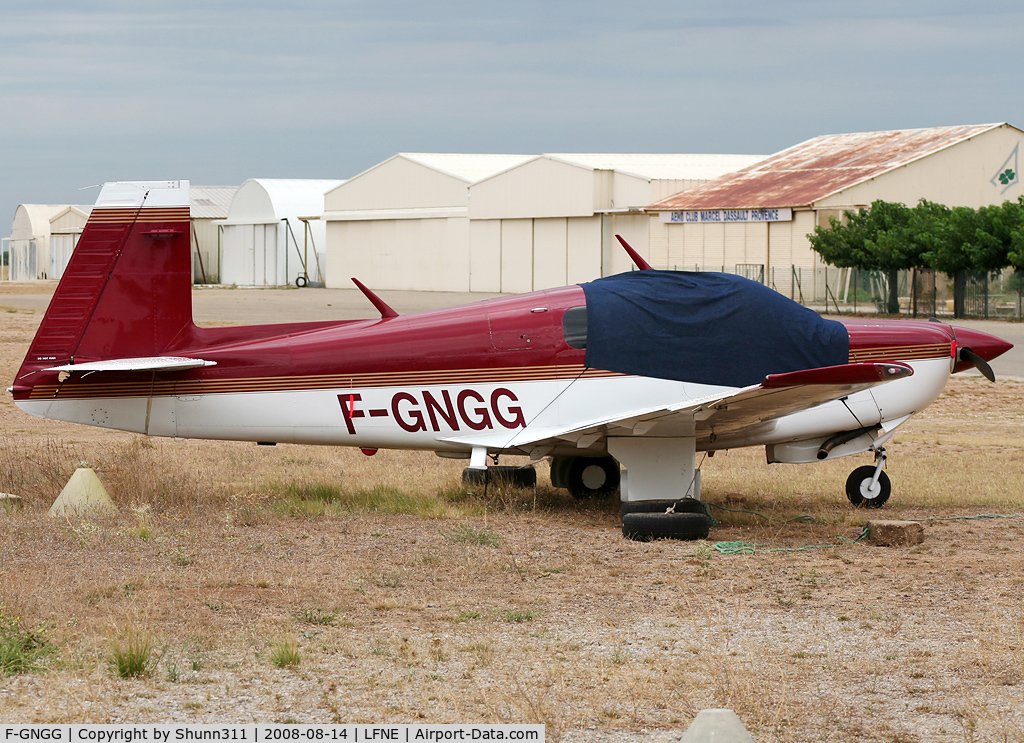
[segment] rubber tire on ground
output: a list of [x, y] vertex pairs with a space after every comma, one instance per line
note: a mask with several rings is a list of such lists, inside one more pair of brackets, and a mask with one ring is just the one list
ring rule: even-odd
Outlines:
[[464, 468], [462, 478], [463, 484], [469, 486], [478, 486], [488, 484], [524, 488], [536, 487], [537, 477], [535, 468], [530, 465], [526, 466], [491, 466], [486, 469]]
[[307, 286], [308, 282], [307, 278], [303, 276], [299, 276], [296, 280], [295, 283], [298, 288], [302, 288]]
[[550, 467], [550, 480], [553, 487], [564, 488], [568, 488], [568, 470], [574, 458], [568, 457], [556, 457], [551, 460]]
[[572, 459], [566, 473], [566, 486], [573, 497], [582, 500], [605, 498], [614, 493], [619, 487], [621, 475], [618, 462], [613, 457], [578, 457]]
[[855, 469], [849, 477], [846, 483], [846, 493], [849, 500], [854, 507], [881, 508], [889, 498], [891, 494], [891, 481], [884, 471], [880, 472], [878, 483], [880, 487], [880, 494], [874, 498], [865, 498], [861, 491], [862, 484], [873, 477], [875, 470], [875, 465], [865, 465]]
[[630, 513], [622, 516], [623, 525], [622, 530], [623, 536], [634, 541], [650, 541], [656, 539], [698, 540], [707, 538], [710, 530], [710, 521], [704, 514], [690, 513]]
[[706, 514], [705, 505], [701, 501], [689, 498], [676, 501], [668, 500], [646, 501], [622, 501], [621, 506], [621, 512], [623, 516], [630, 513], [665, 513], [669, 508], [674, 506], [673, 513], [693, 513]]

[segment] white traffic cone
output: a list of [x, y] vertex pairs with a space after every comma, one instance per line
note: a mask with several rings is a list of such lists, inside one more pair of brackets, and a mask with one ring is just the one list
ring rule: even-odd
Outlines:
[[118, 509], [112, 500], [93, 469], [81, 465], [71, 477], [49, 510], [50, 517], [78, 517], [116, 513]]
[[735, 712], [730, 709], [706, 709], [701, 711], [679, 741], [679, 743], [753, 743], [753, 739]]

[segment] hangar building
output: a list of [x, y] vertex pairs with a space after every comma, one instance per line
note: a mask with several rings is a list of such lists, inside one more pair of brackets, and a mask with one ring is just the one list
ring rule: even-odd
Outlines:
[[309, 281], [318, 281], [323, 272], [325, 241], [324, 224], [321, 220], [324, 210], [325, 194], [345, 182], [339, 180], [249, 179], [240, 186], [231, 200], [227, 217], [222, 224], [221, 283], [243, 286], [286, 286], [308, 273]]
[[327, 285], [333, 287], [351, 287], [349, 278], [354, 276], [375, 289], [391, 289], [465, 292], [470, 289], [469, 260], [468, 187], [477, 181], [526, 161], [531, 156], [491, 154], [400, 153], [349, 180], [325, 195], [325, 210], [328, 262]]
[[61, 278], [82, 233], [92, 210], [92, 206], [68, 206], [50, 219], [50, 249], [48, 278], [53, 279]]
[[616, 231], [646, 255], [650, 218], [641, 211], [646, 204], [755, 162], [763, 156], [725, 155], [546, 154], [538, 156], [401, 153], [355, 177], [326, 195], [328, 287], [348, 286], [348, 278], [355, 275], [375, 289], [496, 292], [519, 292], [588, 280], [630, 268], [628, 260], [619, 246], [612, 247]]
[[[10, 279], [19, 281], [61, 278], [82, 233], [93, 207], [82, 205], [43, 205], [21, 204], [16, 211], [10, 238], [4, 238], [4, 247], [10, 249]], [[228, 206], [237, 187], [191, 186], [192, 254], [195, 283], [217, 283], [220, 267], [220, 238], [219, 221], [227, 216]]]
[[649, 205], [645, 210], [652, 215], [650, 261], [654, 267], [735, 272], [757, 279], [800, 301], [825, 300], [825, 285], [840, 274], [835, 268], [828, 272], [806, 238], [818, 225], [827, 226], [830, 217], [841, 218], [843, 211], [866, 207], [878, 199], [913, 205], [923, 198], [950, 206], [978, 207], [1017, 199], [1023, 192], [1017, 160], [1024, 132], [1006, 123], [820, 136], [794, 146], [743, 169]]
[[[50, 273], [50, 255], [51, 227], [50, 220], [65, 212], [70, 207], [62, 205], [20, 204], [16, 209], [10, 237], [4, 239], [4, 250], [8, 253], [9, 279], [15, 281], [46, 279]], [[90, 207], [77, 207], [82, 210]]]
[[207, 186], [190, 186], [191, 240], [191, 250], [193, 269], [193, 281], [200, 284], [219, 283], [221, 270], [221, 235], [220, 226], [227, 217], [230, 203], [239, 187]]
[[631, 269], [632, 264], [613, 236], [620, 233], [642, 256], [648, 253], [650, 222], [642, 207], [661, 197], [690, 188], [759, 160], [764, 156], [737, 155], [645, 154], [545, 154], [478, 182], [470, 187], [470, 231], [472, 248], [469, 269], [471, 291], [498, 292], [523, 292], [585, 281]]

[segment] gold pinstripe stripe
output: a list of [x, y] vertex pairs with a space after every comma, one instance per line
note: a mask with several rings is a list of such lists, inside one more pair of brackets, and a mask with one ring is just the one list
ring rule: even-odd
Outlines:
[[190, 207], [178, 207], [156, 208], [144, 207], [140, 210], [133, 208], [102, 208], [96, 209], [92, 212], [88, 221], [91, 223], [106, 224], [143, 222], [169, 222], [188, 221], [190, 217]]
[[444, 372], [405, 372], [345, 375], [324, 375], [269, 378], [245, 378], [214, 380], [161, 381], [154, 385], [147, 381], [114, 383], [79, 383], [69, 382], [62, 385], [36, 385], [30, 394], [31, 399], [54, 398], [60, 390], [60, 398], [74, 399], [104, 397], [173, 396], [324, 389], [420, 386], [571, 379], [581, 375], [586, 378], [604, 378], [624, 375], [602, 370], [584, 370], [581, 365], [525, 368], [456, 370]]
[[850, 362], [881, 361], [912, 360], [931, 358], [950, 358], [950, 344], [948, 343], [874, 347], [861, 349], [850, 349]]

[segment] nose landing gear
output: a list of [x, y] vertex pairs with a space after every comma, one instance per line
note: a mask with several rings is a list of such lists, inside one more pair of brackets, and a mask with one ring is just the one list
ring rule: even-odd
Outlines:
[[846, 493], [849, 500], [854, 507], [881, 508], [891, 495], [891, 483], [889, 478], [883, 470], [887, 457], [884, 447], [879, 447], [875, 452], [876, 464], [858, 467], [852, 472], [846, 483]]

